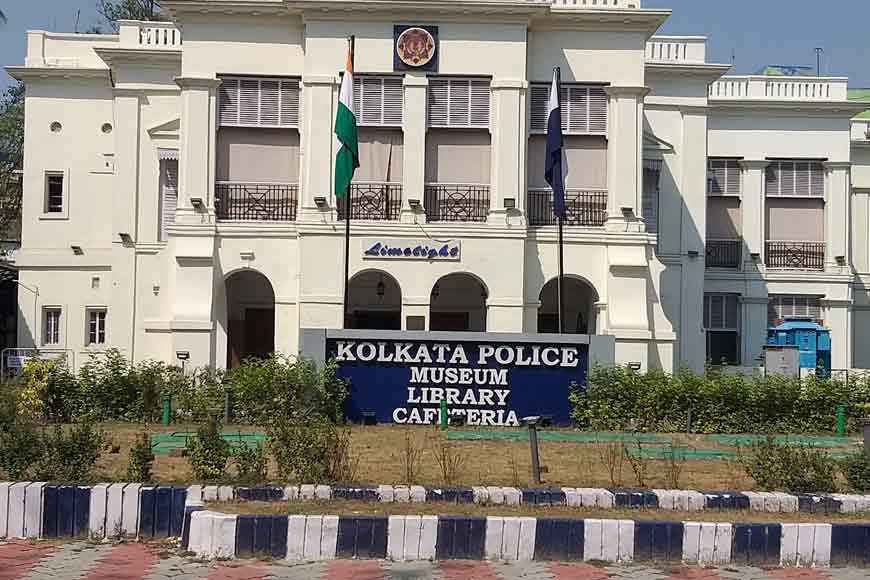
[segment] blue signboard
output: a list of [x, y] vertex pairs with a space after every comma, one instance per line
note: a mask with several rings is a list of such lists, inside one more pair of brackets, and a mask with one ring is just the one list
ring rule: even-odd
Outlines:
[[346, 407], [347, 418], [353, 421], [361, 420], [364, 412], [374, 412], [379, 422], [406, 424], [436, 424], [438, 420], [441, 401], [446, 400], [450, 416], [461, 418], [466, 425], [487, 426], [518, 426], [524, 416], [550, 416], [556, 424], [568, 424], [570, 420], [569, 396], [571, 389], [585, 386], [589, 360], [589, 337], [559, 338], [536, 337], [533, 341], [526, 335], [517, 335], [517, 340], [505, 340], [506, 335], [469, 335], [465, 341], [462, 333], [432, 333], [432, 338], [424, 338], [428, 333], [370, 333], [366, 336], [363, 331], [338, 331], [342, 336], [326, 336], [326, 359], [334, 359], [338, 364], [338, 375], [349, 383], [349, 395]]

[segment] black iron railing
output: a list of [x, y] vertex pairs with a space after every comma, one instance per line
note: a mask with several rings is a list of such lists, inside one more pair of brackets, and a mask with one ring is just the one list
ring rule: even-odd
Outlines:
[[215, 190], [215, 207], [218, 221], [295, 221], [297, 213], [298, 185], [290, 184], [248, 183], [236, 182], [217, 182]]
[[433, 184], [425, 186], [424, 205], [428, 222], [486, 222], [490, 207], [490, 187], [486, 185], [456, 184]]
[[709, 268], [739, 268], [742, 256], [741, 247], [742, 243], [740, 240], [706, 240], [706, 266]]
[[[399, 219], [401, 207], [402, 188], [401, 184], [391, 183], [371, 183], [355, 182], [350, 185], [351, 220], [360, 220], [393, 221]], [[343, 197], [337, 201], [338, 215], [340, 220], [345, 220], [346, 201]]]
[[[576, 226], [599, 227], [604, 225], [607, 215], [607, 190], [566, 190], [566, 210], [567, 216], [566, 225]], [[533, 189], [528, 192], [528, 199], [527, 218], [530, 226], [541, 226], [556, 225], [557, 221], [553, 211], [553, 195], [550, 189]]]
[[780, 268], [814, 270], [823, 270], [825, 257], [825, 242], [774, 241], [768, 241], [766, 245], [766, 267], [771, 268]]

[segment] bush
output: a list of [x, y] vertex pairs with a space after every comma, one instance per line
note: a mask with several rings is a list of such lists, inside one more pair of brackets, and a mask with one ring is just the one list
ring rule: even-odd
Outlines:
[[30, 421], [18, 420], [0, 430], [0, 468], [8, 480], [17, 481], [29, 479], [35, 464], [43, 455], [43, 442], [39, 432], [34, 424]]
[[274, 424], [270, 430], [270, 449], [277, 465], [279, 476], [282, 480], [303, 483], [329, 483], [333, 482], [350, 483], [355, 477], [357, 463], [350, 453], [349, 433], [341, 430], [324, 418], [313, 418]]
[[753, 445], [748, 453], [741, 458], [741, 462], [748, 475], [765, 491], [782, 491], [794, 493], [827, 492], [835, 492], [836, 462], [823, 451], [811, 447], [776, 443], [771, 437], [766, 440]]
[[268, 459], [264, 447], [259, 444], [250, 446], [243, 444], [235, 448], [233, 455], [233, 461], [236, 467], [238, 481], [247, 484], [255, 484], [264, 482], [267, 478], [268, 464]]
[[214, 418], [198, 426], [196, 435], [187, 442], [188, 459], [193, 469], [196, 479], [204, 481], [218, 480], [226, 476], [227, 464], [231, 454], [230, 444], [221, 435], [221, 423]]
[[862, 451], [853, 454], [843, 460], [842, 465], [843, 472], [852, 489], [857, 493], [865, 493], [870, 492], [870, 458]]
[[45, 419], [56, 422], [67, 422], [71, 420], [79, 396], [77, 382], [75, 376], [68, 368], [65, 360], [49, 360], [33, 359], [26, 363], [17, 381], [18, 389], [16, 394], [17, 406], [17, 414], [29, 420]]
[[42, 435], [41, 454], [34, 466], [34, 477], [40, 480], [74, 482], [88, 480], [94, 466], [99, 458], [105, 439], [104, 434], [88, 422], [65, 429], [60, 426], [45, 430]]
[[132, 482], [148, 482], [152, 481], [152, 473], [155, 457], [152, 446], [150, 433], [143, 432], [138, 435], [134, 444], [131, 449], [129, 463], [127, 473], [127, 481]]

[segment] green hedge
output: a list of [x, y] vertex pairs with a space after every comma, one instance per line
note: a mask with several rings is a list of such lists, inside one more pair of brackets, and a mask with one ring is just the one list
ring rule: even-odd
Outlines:
[[683, 431], [687, 425], [688, 411], [691, 406], [693, 431], [701, 433], [741, 433], [764, 432], [814, 433], [833, 431], [837, 404], [847, 405], [848, 430], [856, 430], [870, 403], [870, 381], [865, 379], [851, 380], [848, 385], [838, 380], [826, 380], [812, 377], [802, 380], [776, 375], [764, 376], [733, 374], [712, 368], [702, 375], [684, 369], [673, 375], [658, 371], [639, 373], [623, 367], [591, 369], [586, 390], [571, 393], [573, 419], [582, 427], [594, 430], [621, 430], [632, 426], [640, 431], [659, 432]]

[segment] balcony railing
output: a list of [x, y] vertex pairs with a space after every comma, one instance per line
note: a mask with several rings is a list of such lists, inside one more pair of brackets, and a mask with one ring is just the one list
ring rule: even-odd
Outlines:
[[[567, 218], [565, 225], [593, 227], [600, 227], [604, 225], [607, 215], [607, 190], [574, 190], [566, 191], [566, 208]], [[557, 221], [553, 209], [553, 195], [550, 189], [529, 189], [528, 198], [527, 219], [530, 226], [541, 226], [556, 225]]]
[[215, 202], [217, 219], [223, 221], [295, 221], [297, 213], [298, 185], [292, 184], [225, 182], [217, 182], [215, 193]]
[[490, 207], [490, 185], [468, 184], [440, 184], [425, 185], [424, 204], [428, 222], [486, 222]]
[[549, 4], [553, 7], [558, 8], [600, 9], [637, 9], [641, 8], [641, 0], [532, 0], [534, 3]]
[[797, 269], [810, 270], [823, 270], [825, 257], [825, 242], [775, 241], [768, 241], [766, 245], [766, 267], [771, 268]]
[[[395, 221], [399, 219], [401, 207], [402, 185], [398, 183], [355, 182], [350, 185], [351, 220]], [[337, 205], [339, 219], [344, 221], [346, 213], [346, 199], [339, 199]]]
[[180, 50], [182, 46], [182, 37], [181, 32], [172, 22], [149, 22], [126, 20], [120, 20], [119, 27], [120, 44], [125, 48]]
[[673, 36], [654, 36], [647, 42], [646, 49], [646, 61], [658, 63], [691, 62], [704, 63], [706, 58], [706, 37]]
[[726, 76], [712, 83], [709, 90], [710, 100], [763, 100], [817, 102], [847, 102], [847, 93], [848, 79], [844, 77], [777, 77], [757, 75], [753, 76]]
[[742, 255], [741, 249], [742, 243], [740, 240], [706, 240], [706, 266], [709, 268], [739, 268]]

